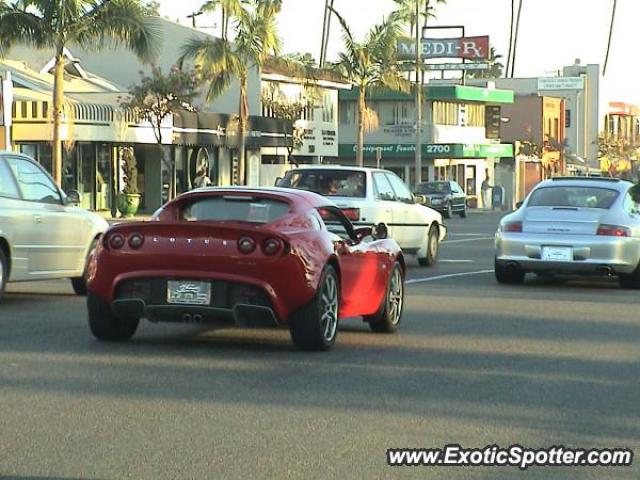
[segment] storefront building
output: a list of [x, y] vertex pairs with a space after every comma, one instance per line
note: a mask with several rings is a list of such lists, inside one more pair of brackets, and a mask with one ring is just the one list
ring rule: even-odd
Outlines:
[[[422, 149], [423, 165], [421, 175], [422, 181], [445, 180], [455, 180], [465, 189], [472, 205], [481, 206], [480, 186], [485, 179], [493, 184], [495, 166], [502, 157], [513, 157], [513, 145], [500, 143], [501, 105], [513, 103], [513, 95], [511, 91], [452, 85], [425, 86], [425, 110], [422, 115], [425, 120]], [[367, 106], [377, 113], [379, 129], [365, 135], [364, 157], [366, 166], [379, 166], [394, 171], [413, 187], [415, 180], [415, 106], [413, 98], [403, 93], [385, 91], [372, 93], [367, 99]], [[357, 112], [356, 103], [358, 90], [340, 92], [339, 155], [338, 163], [345, 164], [355, 164], [357, 124]]]

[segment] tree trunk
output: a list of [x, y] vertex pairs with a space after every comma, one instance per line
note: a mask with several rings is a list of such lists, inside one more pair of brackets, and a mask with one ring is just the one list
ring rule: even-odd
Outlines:
[[52, 175], [56, 183], [60, 186], [62, 185], [62, 151], [61, 128], [63, 113], [64, 91], [64, 64], [63, 49], [59, 47], [55, 57], [54, 76], [53, 109], [53, 144], [52, 167]]
[[239, 127], [239, 182], [242, 186], [247, 184], [247, 175], [248, 167], [246, 161], [246, 136], [248, 127], [249, 113], [247, 96], [248, 84], [248, 80], [247, 75], [243, 75], [240, 80], [239, 118], [240, 116]]
[[512, 55], [511, 72], [511, 78], [513, 78], [515, 72], [516, 58], [520, 24], [521, 14], [523, 3], [524, 0], [519, 0], [519, 3], [517, 13], [516, 21], [514, 38]]
[[509, 40], [509, 44], [506, 68], [504, 74], [505, 78], [508, 78], [510, 75], [510, 69], [512, 57], [513, 38], [514, 32], [515, 10], [515, 0], [511, 0], [510, 28]]
[[164, 145], [158, 143], [159, 152], [161, 160], [167, 170], [169, 178], [169, 183], [167, 197], [170, 202], [174, 197], [174, 165], [173, 167], [174, 162], [169, 161], [166, 154], [166, 149]]
[[363, 167], [364, 163], [364, 132], [365, 128], [364, 121], [364, 116], [366, 108], [366, 103], [365, 99], [366, 95], [366, 91], [365, 87], [360, 87], [359, 95], [358, 100], [358, 134], [357, 139], [356, 162], [357, 167]]

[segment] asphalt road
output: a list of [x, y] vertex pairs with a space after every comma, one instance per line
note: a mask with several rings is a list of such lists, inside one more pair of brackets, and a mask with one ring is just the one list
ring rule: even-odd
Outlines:
[[[295, 351], [286, 331], [213, 331], [191, 326], [144, 324], [132, 342], [116, 345], [97, 343], [88, 333], [84, 301], [73, 296], [66, 282], [14, 285], [0, 307], [0, 478], [81, 478], [299, 478], [328, 479], [375, 478], [510, 479], [524, 476], [515, 468], [387, 467], [385, 452], [390, 447], [433, 448], [455, 443], [470, 447], [519, 444], [526, 446], [627, 447], [640, 451], [640, 322], [638, 293], [619, 290], [613, 281], [542, 282], [533, 278], [521, 287], [497, 286], [491, 273], [493, 259], [492, 238], [499, 217], [494, 214], [473, 214], [467, 220], [453, 219], [438, 267], [424, 270], [411, 261], [405, 317], [397, 335], [372, 334], [359, 320], [345, 321], [333, 352], [312, 354]], [[640, 458], [631, 468], [532, 468], [526, 478], [640, 478]]]

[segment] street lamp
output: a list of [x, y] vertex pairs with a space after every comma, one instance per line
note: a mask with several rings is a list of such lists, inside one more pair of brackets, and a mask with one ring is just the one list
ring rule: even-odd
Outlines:
[[421, 53], [419, 20], [420, 16], [420, 0], [416, 0], [415, 11], [416, 16], [415, 21], [416, 31], [415, 36], [416, 58], [416, 135], [415, 158], [415, 186], [419, 186], [422, 181], [421, 175], [422, 171], [422, 73], [421, 64], [422, 58]]

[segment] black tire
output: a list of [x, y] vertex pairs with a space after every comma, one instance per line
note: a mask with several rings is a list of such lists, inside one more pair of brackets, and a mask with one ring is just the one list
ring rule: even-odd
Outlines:
[[640, 265], [633, 273], [629, 274], [619, 274], [619, 283], [621, 288], [626, 289], [632, 290], [636, 290], [640, 289]]
[[496, 280], [498, 283], [502, 284], [519, 285], [524, 283], [525, 277], [525, 272], [518, 268], [514, 268], [508, 269], [502, 264], [496, 260], [494, 264], [494, 272]]
[[129, 340], [135, 333], [138, 327], [140, 319], [135, 318], [121, 319], [113, 315], [108, 304], [89, 292], [87, 296], [88, 316], [89, 326], [92, 333], [97, 339], [104, 341], [116, 342]]
[[374, 332], [387, 333], [392, 333], [396, 331], [401, 320], [402, 312], [404, 304], [404, 277], [402, 268], [399, 262], [396, 262], [389, 276], [389, 279], [385, 295], [377, 312], [370, 316], [365, 316], [364, 320], [369, 323], [370, 327]]
[[8, 279], [9, 276], [8, 261], [5, 254], [3, 249], [0, 247], [0, 300], [3, 297]]
[[464, 205], [462, 210], [459, 212], [459, 216], [462, 218], [467, 218], [467, 207], [468, 206]]
[[419, 265], [424, 267], [428, 266], [432, 266], [436, 264], [439, 250], [439, 231], [438, 226], [432, 225], [429, 230], [427, 240], [427, 251], [425, 257], [418, 257], [418, 261]]
[[302, 350], [311, 351], [324, 351], [330, 349], [334, 344], [337, 336], [340, 295], [340, 285], [338, 276], [333, 266], [327, 265], [321, 276], [316, 294], [310, 302], [292, 315], [290, 322], [290, 331], [291, 337], [296, 346]]
[[448, 202], [446, 211], [444, 212], [443, 216], [448, 219], [452, 217], [453, 215], [453, 208], [451, 202]]
[[89, 260], [95, 249], [97, 245], [97, 240], [94, 239], [91, 245], [85, 260], [85, 265], [82, 277], [71, 278], [71, 281], [73, 289], [76, 295], [81, 296], [87, 296], [87, 288], [86, 277]]

